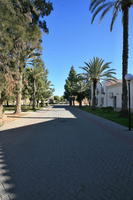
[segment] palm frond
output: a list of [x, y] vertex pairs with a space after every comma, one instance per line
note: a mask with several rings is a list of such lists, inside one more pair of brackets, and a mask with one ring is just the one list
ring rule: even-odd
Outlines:
[[91, 23], [93, 23], [95, 19], [95, 18], [100, 11], [104, 8], [108, 7], [110, 4], [110, 2], [104, 4], [103, 5], [98, 7], [96, 11], [94, 13], [92, 17]]
[[110, 66], [111, 62], [108, 62], [104, 63], [104, 60], [100, 58], [96, 57], [94, 57], [94, 58], [87, 63], [88, 62], [85, 62], [86, 66], [80, 68], [82, 68], [85, 72], [80, 76], [82, 76], [84, 80], [90, 80], [88, 81], [93, 80], [91, 81], [95, 80], [100, 81], [102, 79], [106, 79], [104, 80], [110, 79], [115, 80], [113, 79], [117, 79], [113, 76], [117, 73], [115, 73], [115, 69], [110, 69], [109, 64]]
[[100, 20], [100, 22], [111, 8], [112, 8], [113, 4], [113, 3], [105, 9], [101, 15]]
[[102, 3], [106, 2], [104, 1], [106, 0], [97, 0], [93, 6], [91, 7], [90, 11], [93, 12], [94, 12], [94, 11], [96, 8], [97, 7]]
[[100, 71], [101, 73], [106, 70], [109, 69], [109, 64], [110, 66], [111, 62], [107, 62], [109, 63], [106, 63], [102, 66]]
[[89, 9], [90, 11], [94, 5], [97, 1], [98, 0], [91, 0], [90, 6]]
[[110, 31], [114, 30], [113, 29], [114, 23], [118, 15], [118, 8], [115, 8], [113, 12], [113, 15], [110, 27]]
[[113, 78], [104, 78], [100, 80], [102, 80], [108, 82], [117, 82], [118, 81], [115, 77]]

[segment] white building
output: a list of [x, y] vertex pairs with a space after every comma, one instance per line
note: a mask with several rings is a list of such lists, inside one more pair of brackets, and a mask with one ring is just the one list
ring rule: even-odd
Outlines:
[[[117, 110], [120, 110], [122, 105], [122, 81], [120, 80], [116, 81], [118, 82], [106, 83], [100, 84], [100, 82], [97, 86], [96, 92], [97, 106], [98, 107], [108, 107], [110, 106]], [[131, 89], [130, 87], [131, 95], [131, 107], [133, 110], [133, 79], [131, 82]]]

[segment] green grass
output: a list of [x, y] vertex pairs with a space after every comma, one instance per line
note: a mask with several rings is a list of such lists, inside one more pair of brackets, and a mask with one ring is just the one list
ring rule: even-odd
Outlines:
[[[96, 115], [104, 118], [115, 122], [117, 123], [128, 127], [128, 117], [124, 117], [120, 115], [122, 114], [119, 112], [113, 111], [113, 109], [109, 108], [96, 108], [95, 110], [91, 108], [88, 106], [82, 106], [84, 107], [80, 107], [80, 109], [85, 111], [88, 112], [89, 112]], [[132, 115], [132, 123], [131, 125], [133, 129], [133, 113]]]

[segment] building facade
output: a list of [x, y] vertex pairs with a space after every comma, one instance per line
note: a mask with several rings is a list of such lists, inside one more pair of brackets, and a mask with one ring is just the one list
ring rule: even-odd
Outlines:
[[[116, 110], [121, 110], [122, 104], [122, 82], [123, 81], [119, 80], [117, 82], [98, 84], [96, 90], [96, 101], [97, 107], [112, 107]], [[131, 99], [131, 107], [133, 111], [133, 79], [130, 84], [130, 88], [131, 96], [130, 101]], [[93, 90], [92, 93], [93, 95]]]

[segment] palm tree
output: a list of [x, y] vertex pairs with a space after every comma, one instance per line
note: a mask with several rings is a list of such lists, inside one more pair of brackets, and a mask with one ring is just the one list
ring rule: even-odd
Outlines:
[[133, 7], [133, 1], [131, 0], [114, 0], [105, 2], [107, 1], [105, 0], [92, 0], [90, 7], [90, 10], [93, 14], [92, 19], [92, 23], [99, 12], [102, 11], [102, 13], [100, 19], [101, 21], [107, 13], [112, 9], [113, 9], [113, 14], [111, 22], [110, 29], [112, 31], [114, 23], [120, 11], [121, 12], [122, 12], [123, 31], [123, 45], [122, 62], [122, 109], [123, 113], [126, 112], [127, 112], [127, 86], [125, 78], [126, 73], [127, 75], [128, 69], [128, 39], [129, 33], [128, 35], [129, 17], [129, 9], [132, 5]]
[[112, 75], [115, 75], [114, 69], [109, 69], [110, 67], [108, 66], [112, 63], [111, 62], [107, 62], [105, 63], [103, 59], [96, 57], [95, 57], [87, 63], [86, 61], [85, 64], [87, 66], [81, 67], [85, 72], [86, 73], [82, 73], [82, 77], [90, 82], [91, 81], [93, 85], [93, 94], [92, 103], [92, 107], [95, 108], [96, 104], [96, 91], [97, 83], [101, 81], [116, 81], [116, 78]]

